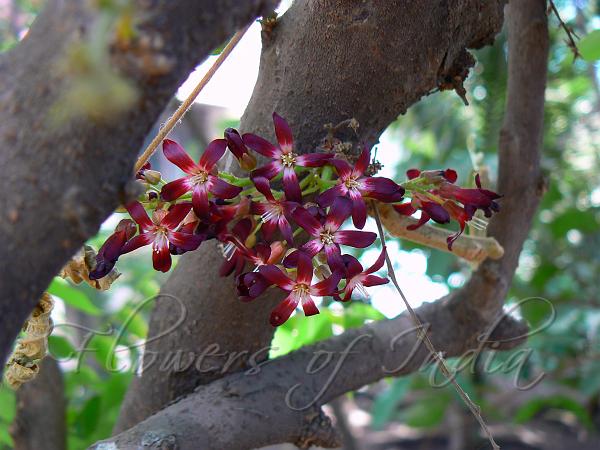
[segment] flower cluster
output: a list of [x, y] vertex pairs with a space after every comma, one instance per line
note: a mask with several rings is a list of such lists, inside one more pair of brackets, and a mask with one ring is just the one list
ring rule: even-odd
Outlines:
[[[277, 145], [251, 133], [242, 135], [232, 128], [225, 130], [224, 139], [213, 139], [196, 164], [178, 143], [165, 139], [162, 148], [165, 157], [183, 171], [183, 177], [167, 183], [147, 163], [136, 176], [148, 188], [143, 197], [124, 206], [132, 219], [123, 219], [98, 253], [95, 269], [90, 274], [90, 278], [99, 279], [111, 271], [120, 256], [143, 246], [151, 245], [154, 269], [167, 272], [172, 265], [172, 256], [195, 250], [206, 240], [215, 239], [221, 243], [225, 260], [219, 273], [223, 276], [235, 274], [240, 300], [253, 301], [270, 287], [277, 287], [288, 295], [272, 312], [270, 322], [274, 327], [283, 324], [299, 305], [307, 316], [319, 313], [313, 297], [330, 296], [339, 301], [349, 301], [355, 291], [366, 297], [366, 287], [385, 284], [389, 279], [374, 275], [384, 264], [385, 247], [374, 265], [365, 270], [355, 257], [345, 253], [348, 247], [365, 248], [374, 245], [376, 233], [364, 230], [367, 217], [367, 200], [374, 200], [392, 204], [400, 214], [411, 215], [419, 209], [422, 216], [414, 229], [431, 219], [442, 224], [454, 219], [460, 224], [460, 231], [448, 239], [449, 249], [479, 208], [488, 216], [498, 209], [497, 194], [481, 188], [478, 177], [476, 189], [464, 189], [455, 185], [457, 177], [453, 170], [421, 172], [415, 169], [408, 171], [408, 179], [402, 186], [385, 177], [372, 176], [370, 150], [365, 147], [357, 158], [335, 151], [336, 147], [329, 145], [314, 153], [301, 153], [294, 145], [292, 133], [286, 121], [274, 112], [273, 117]], [[228, 149], [247, 175], [241, 178], [217, 170], [217, 165]], [[257, 159], [267, 162], [257, 168]], [[404, 197], [410, 197], [410, 202], [402, 203]]]

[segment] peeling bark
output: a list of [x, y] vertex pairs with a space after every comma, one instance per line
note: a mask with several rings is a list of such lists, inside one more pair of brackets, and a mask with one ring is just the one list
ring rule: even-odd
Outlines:
[[[297, 150], [302, 153], [309, 152], [317, 146], [325, 135], [323, 125], [355, 117], [360, 122], [357, 138], [349, 128], [340, 135], [354, 142], [376, 142], [381, 132], [413, 103], [450, 80], [463, 80], [474, 61], [466, 49], [490, 44], [502, 25], [504, 1], [457, 0], [433, 4], [425, 1], [298, 1], [277, 22], [272, 31], [264, 32], [259, 76], [250, 102], [242, 118], [241, 127], [244, 132], [254, 132], [274, 140], [271, 114], [276, 111], [288, 120], [293, 130]], [[249, 358], [269, 346], [273, 331], [268, 323], [269, 311], [275, 306], [276, 296], [267, 294], [250, 305], [237, 301], [232, 280], [217, 277], [222, 257], [215, 254], [213, 245], [205, 245], [195, 252], [183, 256], [168, 282], [163, 287], [151, 322], [149, 337], [162, 335], [175, 318], [167, 316], [174, 296], [185, 305], [188, 316], [183, 326], [150, 345], [150, 350], [164, 356], [174, 347], [199, 354], [214, 345], [229, 354], [247, 351], [232, 365], [223, 369], [224, 359], [212, 358], [218, 369], [204, 374], [192, 367], [180, 372], [159, 370], [156, 365], [134, 381], [127, 395], [116, 430], [121, 431], [133, 425], [195, 387], [247, 366]]]

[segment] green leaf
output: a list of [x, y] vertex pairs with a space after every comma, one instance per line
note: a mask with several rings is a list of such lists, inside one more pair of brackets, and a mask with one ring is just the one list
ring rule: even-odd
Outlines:
[[579, 41], [578, 46], [579, 51], [584, 59], [588, 61], [595, 61], [600, 59], [600, 30], [595, 30], [585, 36]]
[[73, 425], [77, 431], [78, 435], [83, 437], [91, 435], [94, 431], [100, 418], [101, 408], [102, 404], [100, 396], [96, 395], [88, 400], [74, 420]]
[[373, 404], [372, 417], [372, 427], [377, 430], [383, 428], [383, 426], [394, 418], [394, 414], [397, 410], [397, 406], [404, 397], [410, 386], [413, 378], [407, 377], [403, 377], [393, 381], [389, 389], [386, 390], [377, 396]]
[[47, 291], [50, 294], [60, 298], [68, 305], [91, 315], [100, 315], [103, 311], [96, 306], [95, 306], [87, 296], [80, 290], [71, 286], [65, 281], [56, 277], [52, 282]]
[[523, 423], [532, 419], [539, 413], [545, 409], [559, 409], [569, 411], [575, 415], [579, 419], [582, 424], [591, 429], [594, 428], [593, 422], [586, 409], [573, 399], [563, 396], [551, 396], [553, 397], [537, 398], [525, 403], [517, 412], [514, 419], [516, 423]]
[[[14, 444], [8, 430], [8, 426], [0, 426], [0, 443], [5, 445], [9, 448], [13, 448]], [[0, 449], [2, 446], [0, 445]]]
[[441, 391], [435, 388], [434, 392], [428, 393], [428, 395], [418, 400], [405, 410], [403, 416], [407, 425], [413, 427], [428, 428], [436, 426], [443, 420], [445, 412], [451, 401], [451, 398], [446, 391]]
[[9, 423], [14, 419], [16, 406], [15, 401], [15, 397], [14, 393], [11, 389], [4, 385], [0, 385], [0, 419], [1, 419]]
[[62, 359], [71, 358], [75, 356], [75, 350], [69, 341], [65, 337], [56, 335], [52, 335], [48, 337], [49, 350], [49, 354], [53, 357], [60, 360]]

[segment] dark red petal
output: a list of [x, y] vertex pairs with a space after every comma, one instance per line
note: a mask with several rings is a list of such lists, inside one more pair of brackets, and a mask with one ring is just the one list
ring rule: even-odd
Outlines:
[[96, 261], [103, 260], [112, 261], [116, 261], [120, 255], [122, 247], [124, 246], [127, 240], [127, 236], [125, 230], [120, 230], [122, 231], [117, 231], [108, 237], [97, 253]]
[[331, 276], [311, 286], [310, 291], [311, 294], [317, 296], [329, 296], [334, 295], [337, 289], [338, 284], [342, 277], [342, 273], [339, 271], [334, 271]]
[[296, 173], [292, 167], [284, 167], [283, 178], [283, 187], [285, 194], [287, 200], [297, 202], [302, 202], [301, 190]]
[[126, 236], [126, 239], [129, 239], [135, 235], [137, 231], [137, 226], [133, 220], [127, 219], [122, 219], [118, 224], [115, 229], [115, 232], [120, 231], [124, 231]]
[[232, 128], [227, 128], [224, 133], [225, 138], [227, 141], [227, 146], [230, 150], [235, 156], [238, 160], [242, 157], [244, 153], [248, 153], [248, 149], [244, 144], [240, 135], [238, 131]]
[[443, 224], [450, 222], [450, 215], [448, 211], [441, 205], [437, 203], [433, 202], [427, 202], [423, 201], [421, 208], [429, 215], [431, 219], [438, 223]]
[[158, 271], [165, 272], [170, 270], [172, 261], [171, 256], [169, 249], [168, 242], [165, 238], [154, 240], [153, 247], [153, 251], [152, 256], [154, 269]]
[[205, 235], [198, 235], [179, 232], [174, 232], [172, 231], [168, 233], [168, 238], [169, 242], [185, 251], [191, 251], [196, 250], [205, 239]]
[[368, 177], [360, 180], [363, 187], [359, 190], [366, 196], [376, 198], [378, 199], [378, 196], [384, 196], [399, 193], [404, 194], [404, 189], [392, 180], [384, 177]]
[[145, 233], [134, 237], [127, 242], [121, 249], [121, 254], [125, 254], [135, 250], [141, 247], [149, 244], [154, 241], [155, 233]]
[[261, 226], [262, 234], [264, 238], [266, 241], [270, 241], [273, 236], [274, 233], [277, 228], [278, 223], [274, 220], [271, 220], [267, 222], [263, 222]]
[[297, 207], [291, 214], [295, 222], [312, 236], [319, 237], [321, 232], [323, 231], [323, 227], [320, 222], [316, 219], [306, 210], [302, 207]]
[[386, 253], [386, 247], [384, 247], [381, 252], [374, 264], [370, 267], [363, 273], [368, 274], [370, 274], [375, 272], [382, 268], [383, 264], [384, 265]]
[[335, 238], [335, 242], [345, 245], [351, 246], [355, 248], [365, 248], [369, 246], [374, 242], [377, 237], [377, 234], [372, 232], [359, 231], [355, 230], [343, 230], [335, 233], [334, 240]]
[[281, 161], [277, 160], [269, 163], [259, 168], [254, 170], [251, 175], [251, 178], [258, 177], [264, 177], [268, 179], [272, 179], [283, 170], [283, 166]]
[[350, 255], [343, 255], [343, 259], [346, 270], [346, 279], [350, 279], [359, 274], [363, 272], [363, 268], [359, 261], [354, 257]]
[[447, 181], [451, 183], [455, 183], [458, 177], [457, 173], [455, 170], [451, 169], [445, 169], [447, 170], [443, 171], [443, 176]]
[[349, 177], [353, 173], [352, 167], [349, 163], [343, 160], [339, 159], [332, 159], [328, 162], [334, 166], [339, 177], [343, 179]]
[[209, 191], [214, 195], [219, 198], [224, 199], [230, 199], [238, 196], [242, 189], [241, 187], [233, 185], [213, 175], [209, 175], [210, 185]]
[[344, 197], [337, 197], [334, 201], [327, 215], [325, 222], [325, 227], [331, 231], [337, 231], [341, 226], [346, 219], [350, 216], [352, 209], [352, 202], [348, 198]]
[[293, 246], [293, 235], [292, 231], [291, 226], [286, 217], [284, 216], [280, 216], [278, 221], [278, 225], [279, 229], [280, 230], [282, 235], [286, 241], [289, 247]]
[[367, 210], [366, 205], [364, 201], [360, 195], [351, 196], [352, 202], [352, 218], [354, 226], [359, 229], [363, 229], [365, 225], [367, 216]]
[[215, 139], [209, 143], [201, 157], [198, 166], [207, 172], [210, 172], [223, 155], [227, 147], [227, 141], [224, 139]]
[[275, 198], [273, 196], [270, 186], [269, 180], [264, 177], [259, 176], [251, 178], [253, 182], [256, 188], [267, 200], [271, 202], [275, 202]]
[[365, 146], [355, 165], [355, 171], [362, 176], [368, 167], [370, 160], [370, 150]]
[[417, 223], [407, 226], [408, 231], [409, 230], [415, 230], [419, 228], [429, 221], [430, 217], [425, 211], [421, 211], [421, 215]]
[[183, 220], [185, 218], [192, 208], [192, 204], [188, 202], [182, 203], [172, 206], [166, 216], [161, 220], [161, 225], [171, 230], [175, 229]]
[[[301, 247], [301, 251], [312, 257], [319, 253], [324, 246], [321, 240], [318, 238], [307, 242]], [[292, 254], [290, 254], [288, 260], [290, 263], [294, 260], [291, 259]]]
[[273, 119], [275, 131], [280, 148], [285, 153], [291, 152], [293, 147], [293, 139], [292, 135], [291, 130], [286, 120], [274, 112], [273, 115]]
[[333, 154], [319, 153], [310, 153], [301, 155], [296, 158], [296, 165], [304, 167], [320, 167], [324, 165], [332, 158]]
[[337, 243], [332, 244], [324, 245], [324, 249], [326, 256], [328, 265], [332, 271], [344, 271], [344, 264], [341, 255], [340, 247]]
[[270, 320], [270, 324], [275, 327], [279, 326], [286, 322], [291, 315], [295, 310], [299, 300], [295, 295], [291, 294], [279, 304], [271, 313]]
[[125, 205], [126, 208], [133, 220], [139, 225], [142, 230], [148, 230], [153, 228], [154, 226], [153, 222], [149, 218], [147, 213], [141, 203], [134, 201]]
[[410, 180], [416, 178], [420, 176], [421, 171], [413, 168], [414, 169], [411, 169], [407, 170], [406, 174], [408, 179]]
[[301, 251], [298, 254], [298, 259], [296, 279], [296, 283], [301, 283], [310, 285], [313, 275], [313, 271], [312, 258], [305, 253]]
[[416, 209], [414, 208], [410, 202], [406, 203], [397, 205], [393, 205], [393, 207], [399, 214], [407, 216], [410, 216], [416, 212]]
[[305, 316], [310, 316], [314, 315], [319, 314], [319, 311], [314, 301], [310, 295], [309, 295], [302, 297], [302, 306]]
[[478, 172], [475, 176], [475, 181], [477, 188], [481, 189], [482, 187], [479, 173]]
[[208, 194], [206, 184], [200, 184], [194, 186], [192, 193], [192, 198], [193, 210], [197, 217], [203, 220], [207, 220], [209, 213], [209, 207]]
[[286, 276], [277, 266], [273, 265], [263, 265], [258, 268], [260, 274], [266, 278], [271, 284], [275, 284], [283, 290], [289, 292], [294, 288], [295, 283]]
[[264, 156], [272, 158], [278, 158], [281, 154], [281, 150], [263, 138], [254, 134], [247, 133], [242, 136], [243, 141], [246, 146]]
[[374, 275], [367, 275], [362, 281], [362, 282], [365, 287], [369, 287], [386, 284], [390, 282], [387, 278]]
[[189, 174], [193, 174], [198, 167], [183, 148], [183, 147], [176, 142], [166, 138], [163, 142], [163, 152], [166, 158], [185, 172]]
[[320, 194], [317, 198], [317, 203], [323, 207], [327, 207], [331, 205], [337, 197], [345, 196], [347, 190], [342, 184], [337, 184], [337, 185], [327, 190]]
[[163, 200], [168, 201], [172, 201], [177, 199], [186, 193], [190, 191], [193, 187], [190, 182], [188, 177], [184, 177], [170, 182], [164, 185], [161, 190], [161, 196]]
[[232, 233], [236, 236], [242, 241], [246, 240], [250, 234], [252, 230], [252, 222], [249, 218], [245, 218], [238, 221], [232, 228]]

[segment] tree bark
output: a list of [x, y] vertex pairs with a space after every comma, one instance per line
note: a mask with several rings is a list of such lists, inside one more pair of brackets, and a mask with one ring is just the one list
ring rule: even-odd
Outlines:
[[11, 427], [10, 432], [14, 442], [15, 450], [36, 450], [40, 449], [55, 450], [65, 450], [67, 437], [66, 424], [66, 400], [64, 396], [64, 384], [62, 374], [56, 361], [47, 356], [40, 364], [40, 372], [35, 379], [21, 386], [16, 393], [17, 409], [15, 419]]
[[[325, 136], [323, 125], [338, 122], [355, 117], [359, 122], [358, 138], [349, 128], [341, 134], [347, 141], [375, 143], [382, 131], [412, 104], [449, 80], [463, 80], [474, 62], [467, 50], [492, 43], [503, 22], [503, 0], [490, 1], [458, 0], [433, 4], [425, 1], [309, 1], [298, 1], [279, 19], [271, 32], [264, 32], [259, 76], [250, 102], [242, 118], [241, 127], [244, 132], [254, 132], [274, 140], [271, 116], [274, 110], [287, 119], [292, 127], [297, 151], [301, 153], [312, 151]], [[173, 349], [182, 349], [188, 366], [191, 354], [197, 357], [212, 349], [226, 354], [217, 358], [209, 358], [204, 367], [213, 366], [213, 370], [204, 373], [193, 366], [178, 371], [161, 369], [160, 364], [154, 364], [133, 382], [122, 409], [116, 432], [128, 428], [200, 384], [204, 384], [247, 365], [249, 359], [266, 356], [273, 332], [267, 321], [278, 296], [266, 295], [251, 304], [243, 304], [236, 299], [233, 279], [220, 279], [217, 271], [222, 259], [211, 243], [193, 253], [184, 255], [168, 281], [162, 288], [149, 330], [149, 359], [165, 359]], [[173, 312], [174, 299], [184, 307], [187, 314], [184, 323], [158, 340], [151, 340], [165, 333], [177, 319]], [[232, 365], [226, 357], [231, 355], [237, 356]]]
[[52, 278], [88, 237], [95, 235], [100, 224], [127, 195], [134, 159], [149, 129], [181, 83], [197, 64], [238, 29], [274, 6], [274, 0], [233, 1], [139, 0], [132, 2], [136, 33], [127, 45], [121, 45], [116, 35], [108, 37], [110, 56], [108, 64], [135, 88], [138, 100], [120, 113], [99, 119], [94, 115], [73, 118], [57, 126], [52, 120], [56, 105], [81, 77], [73, 65], [73, 50], [85, 42], [98, 43], [98, 36], [91, 36], [100, 17], [96, 3], [71, 0], [51, 0], [32, 26], [26, 38], [12, 50], [0, 56], [0, 240], [0, 360], [4, 362], [19, 328]]
[[[373, 323], [274, 360], [254, 371], [234, 374], [197, 389], [193, 393], [150, 417], [133, 428], [105, 442], [115, 444], [120, 448], [135, 448], [149, 436], [158, 436], [157, 442], [174, 442], [181, 449], [202, 447], [240, 449], [288, 441], [304, 447], [312, 444], [332, 445], [336, 443], [327, 423], [323, 421], [319, 406], [342, 394], [391, 374], [400, 375], [416, 370], [429, 355], [417, 339], [409, 317], [404, 313], [397, 319]], [[458, 356], [481, 345], [489, 345], [498, 349], [510, 348], [522, 342], [526, 326], [509, 316], [502, 318], [502, 304], [518, 262], [518, 257], [543, 191], [540, 163], [544, 97], [548, 51], [548, 34], [545, 0], [521, 0], [508, 6], [509, 50], [509, 79], [507, 109], [501, 135], [499, 189], [505, 195], [502, 212], [491, 222], [490, 231], [505, 247], [505, 256], [499, 261], [485, 262], [465, 287], [434, 303], [421, 305], [416, 311], [430, 331], [433, 345], [448, 356]]]

